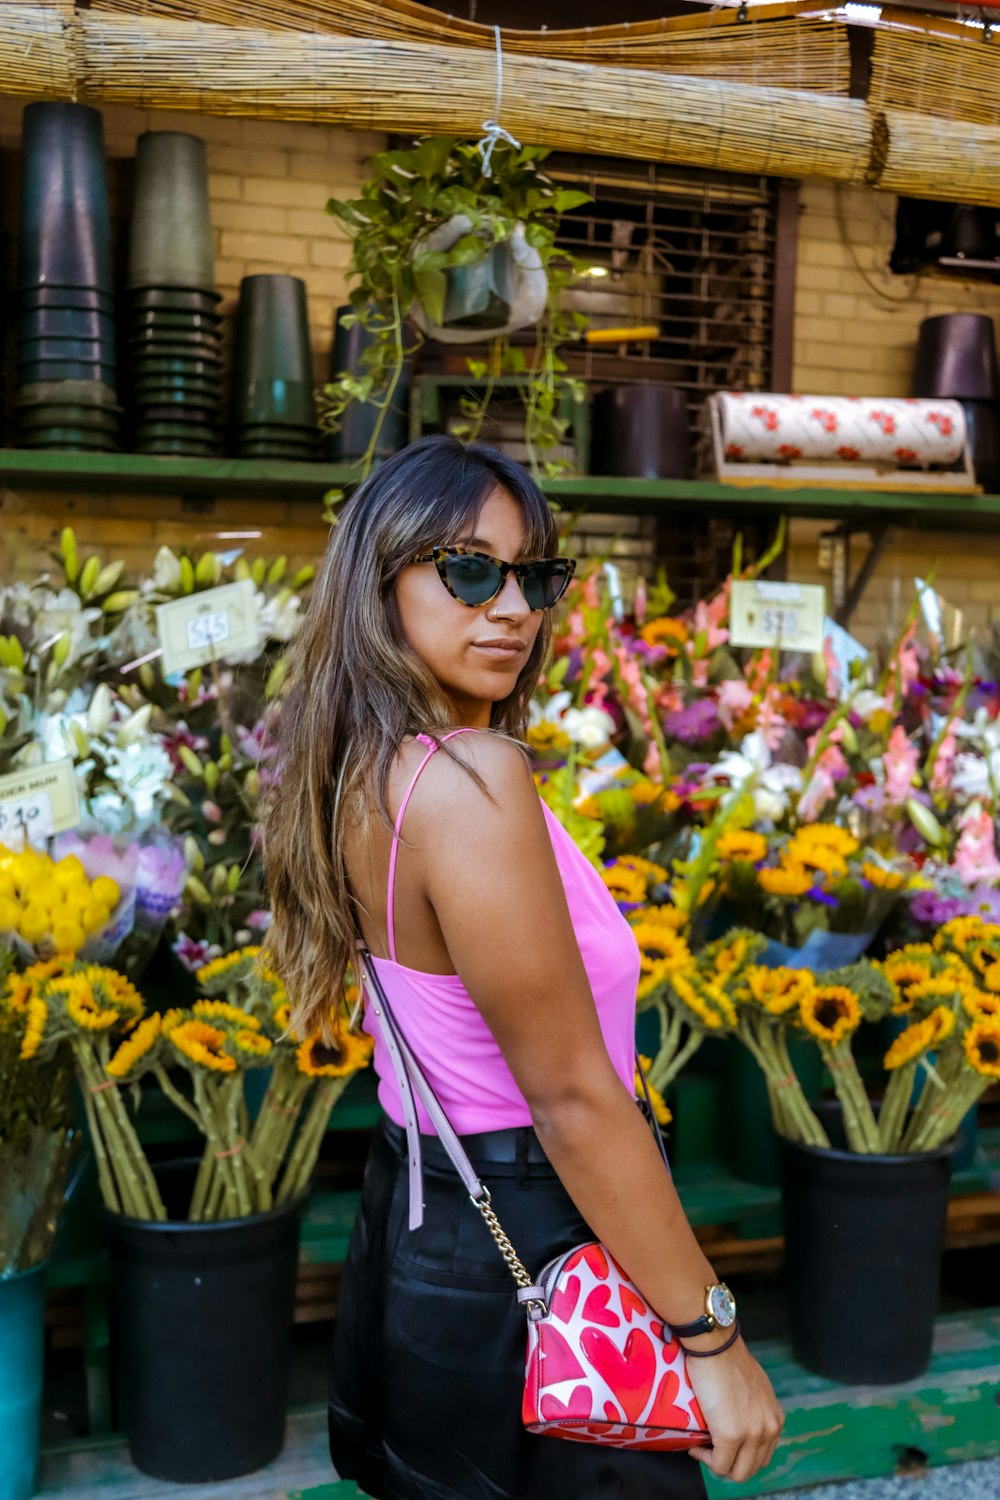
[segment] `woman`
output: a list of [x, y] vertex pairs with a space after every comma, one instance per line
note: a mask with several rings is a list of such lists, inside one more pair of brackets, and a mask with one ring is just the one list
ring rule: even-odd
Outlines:
[[[585, 1239], [600, 1238], [667, 1323], [688, 1326], [689, 1371], [713, 1441], [695, 1455], [716, 1473], [744, 1481], [771, 1458], [783, 1420], [769, 1382], [738, 1336], [704, 1317], [707, 1290], [718, 1280], [695, 1239], [634, 1096], [635, 939], [599, 877], [538, 798], [522, 736], [529, 702], [550, 644], [550, 609], [569, 580], [548, 504], [520, 466], [490, 449], [433, 436], [388, 460], [343, 507], [293, 651], [291, 688], [279, 722], [280, 775], [264, 819], [264, 849], [274, 916], [267, 947], [296, 1001], [292, 1024], [304, 1032], [323, 1020], [362, 935], [399, 1024], [473, 1164], [490, 1190], [499, 1220], [529, 1271]], [[376, 1131], [339, 1296], [330, 1395], [330, 1449], [337, 1472], [381, 1500], [683, 1500], [705, 1494], [701, 1468], [688, 1453], [625, 1451], [526, 1433], [520, 1419], [526, 1332], [508, 1269], [420, 1107], [425, 1209], [419, 1229], [407, 1227], [409, 1171], [399, 1087], [369, 1006], [383, 1120]]]

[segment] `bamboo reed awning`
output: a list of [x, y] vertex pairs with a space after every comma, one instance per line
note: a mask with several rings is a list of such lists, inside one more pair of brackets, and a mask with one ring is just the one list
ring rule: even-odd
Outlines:
[[[478, 135], [495, 108], [496, 62], [486, 49], [349, 39], [313, 33], [275, 32], [85, 11], [77, 18], [81, 49], [80, 85], [88, 99], [136, 106], [331, 123], [365, 130]], [[870, 130], [866, 108], [861, 101], [632, 69], [614, 68], [512, 54], [504, 62], [503, 124], [518, 138], [568, 150], [587, 151], [742, 172], [821, 176], [847, 181], [858, 180], [868, 161]]]
[[912, 110], [948, 120], [964, 120], [986, 125], [1000, 125], [1000, 47], [985, 39], [982, 26], [975, 27], [941, 17], [887, 10], [875, 34], [869, 102], [876, 108]]
[[16, 97], [46, 97], [60, 99], [73, 97], [76, 77], [76, 60], [72, 37], [73, 8], [70, 4], [49, 2], [27, 6], [4, 4], [0, 34], [0, 93]]
[[[842, 13], [811, 0], [770, 0], [750, 7], [744, 22], [733, 9], [642, 23], [540, 32], [501, 28], [504, 53], [719, 78], [773, 87], [788, 87], [824, 93], [847, 94], [850, 76], [849, 41]], [[269, 30], [287, 30], [391, 41], [495, 49], [493, 28], [461, 20], [407, 0], [95, 0], [92, 10]]]
[[876, 117], [884, 132], [884, 161], [877, 159], [879, 188], [912, 197], [927, 198], [988, 206], [1000, 206], [1000, 128], [963, 121], [950, 121], [913, 111], [893, 110]]

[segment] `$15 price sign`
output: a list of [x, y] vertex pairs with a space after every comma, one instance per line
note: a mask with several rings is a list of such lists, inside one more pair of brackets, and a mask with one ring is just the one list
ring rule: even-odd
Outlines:
[[229, 654], [257, 647], [259, 642], [254, 583], [247, 579], [206, 590], [157, 606], [156, 619], [162, 654], [162, 668], [164, 676], [188, 671]]

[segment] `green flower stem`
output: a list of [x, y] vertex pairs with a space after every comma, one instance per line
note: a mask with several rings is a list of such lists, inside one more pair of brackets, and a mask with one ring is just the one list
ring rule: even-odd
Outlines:
[[212, 1093], [198, 1069], [192, 1073], [197, 1105], [203, 1117], [216, 1164], [216, 1187], [209, 1199], [208, 1219], [239, 1217], [238, 1198], [230, 1151], [235, 1142], [227, 1140]]
[[107, 1149], [94, 1101], [98, 1096], [91, 1094], [88, 1080], [85, 1073], [85, 1045], [73, 1042], [73, 1051], [79, 1074], [87, 1123], [98, 1172], [98, 1179], [105, 1207], [114, 1212], [123, 1212]]
[[888, 1154], [895, 1154], [899, 1152], [918, 1063], [915, 1059], [892, 1071], [884, 1096], [878, 1122], [881, 1150]]
[[684, 1045], [671, 1056], [658, 1055], [648, 1076], [649, 1083], [662, 1093], [679, 1074], [687, 1063], [699, 1049], [705, 1037], [700, 1031], [692, 1030]]
[[844, 1123], [849, 1149], [860, 1154], [877, 1154], [880, 1150], [879, 1132], [872, 1109], [852, 1054], [849, 1038], [833, 1046], [821, 1044], [821, 1050], [825, 1061], [832, 1074], [836, 1092], [842, 1107]]
[[101, 1130], [110, 1168], [114, 1176], [122, 1212], [136, 1218], [151, 1219], [159, 1216], [156, 1211], [158, 1205], [164, 1219], [166, 1214], [154, 1185], [152, 1199], [137, 1166], [137, 1157], [142, 1155], [131, 1122], [119, 1116], [108, 1096], [117, 1094], [119, 1085], [105, 1076], [92, 1045], [84, 1044], [77, 1053], [81, 1068], [81, 1077], [86, 1097], [92, 1101], [95, 1115], [101, 1121]]
[[283, 1176], [275, 1201], [278, 1207], [296, 1200], [306, 1189], [313, 1173], [321, 1144], [328, 1125], [331, 1112], [353, 1075], [349, 1074], [343, 1077], [330, 1080], [322, 1080], [311, 1102]]
[[787, 1090], [785, 1101], [786, 1107], [793, 1117], [803, 1143], [821, 1149], [830, 1149], [830, 1141], [826, 1131], [806, 1097], [794, 1068], [788, 1049], [786, 1027], [777, 1027], [773, 1033], [782, 1074], [780, 1085], [783, 1092]]
[[969, 1072], [953, 1088], [948, 1090], [943, 1099], [932, 1107], [922, 1128], [915, 1136], [909, 1148], [910, 1152], [923, 1152], [937, 1150], [953, 1137], [964, 1114], [978, 1101], [989, 1085], [989, 1080], [977, 1074]]
[[254, 1210], [250, 1189], [248, 1166], [246, 1158], [247, 1142], [240, 1132], [239, 1111], [239, 1096], [242, 1091], [242, 1081], [238, 1072], [218, 1087], [217, 1096], [220, 1117], [224, 1120], [224, 1136], [230, 1143], [229, 1150], [233, 1153], [229, 1158], [232, 1166], [239, 1217], [249, 1216]]
[[[154, 1176], [117, 1083], [115, 1087], [106, 1091], [99, 1096], [114, 1119], [122, 1146], [143, 1190], [143, 1194], [149, 1208], [149, 1217], [161, 1222], [166, 1220], [166, 1210]], [[107, 1065], [110, 1055], [109, 1040], [106, 1034], [99, 1039], [99, 1057], [103, 1079], [107, 1080]]]
[[193, 1122], [206, 1140], [197, 1175], [188, 1214], [189, 1221], [198, 1222], [202, 1220], [209, 1189], [214, 1175], [215, 1163], [213, 1148], [209, 1139], [209, 1133], [201, 1113], [174, 1085], [162, 1064], [157, 1064], [153, 1071], [164, 1094], [178, 1110]]
[[255, 1155], [265, 1173], [268, 1187], [272, 1192], [301, 1112], [301, 1107], [309, 1088], [309, 1080], [300, 1073], [294, 1065], [285, 1063], [276, 1069], [256, 1122], [251, 1144]]
[[916, 1108], [913, 1112], [903, 1137], [902, 1150], [907, 1153], [913, 1149], [913, 1143], [921, 1133], [938, 1108], [941, 1097], [958, 1085], [963, 1068], [961, 1057], [953, 1051], [948, 1051], [934, 1068], [924, 1063], [926, 1078]]

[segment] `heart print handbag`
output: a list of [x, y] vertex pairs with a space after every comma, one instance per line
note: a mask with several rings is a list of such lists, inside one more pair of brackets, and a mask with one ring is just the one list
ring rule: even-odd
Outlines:
[[[582, 1244], [550, 1261], [535, 1279], [527, 1272], [492, 1208], [489, 1190], [479, 1179], [394, 1018], [367, 948], [359, 947], [359, 958], [367, 989], [399, 1083], [408, 1141], [411, 1230], [419, 1226], [423, 1217], [420, 1139], [414, 1096], [415, 1090], [517, 1284], [516, 1296], [527, 1315], [527, 1344], [522, 1413], [523, 1425], [532, 1433], [618, 1447], [651, 1450], [679, 1450], [709, 1444], [710, 1438], [687, 1374], [684, 1350], [604, 1246], [598, 1240]], [[641, 1066], [639, 1070], [652, 1122], [665, 1163], [666, 1155]]]

